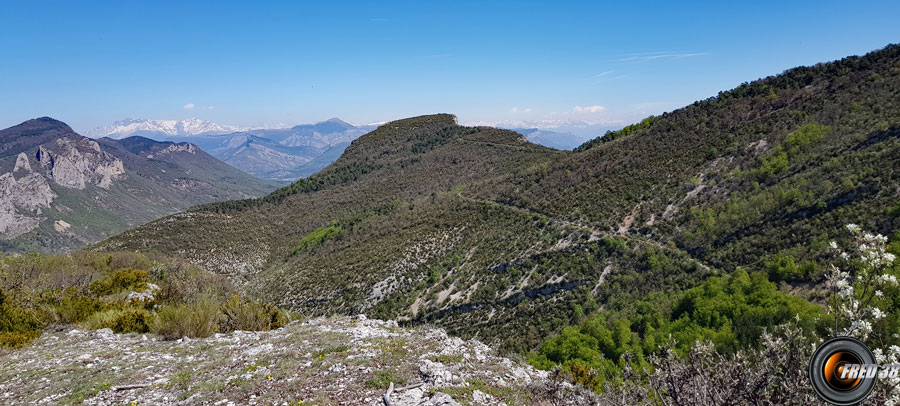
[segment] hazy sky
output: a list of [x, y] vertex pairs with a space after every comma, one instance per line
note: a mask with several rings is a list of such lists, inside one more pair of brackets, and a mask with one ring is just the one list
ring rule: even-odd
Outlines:
[[80, 131], [124, 118], [200, 118], [233, 125], [313, 122], [337, 116], [354, 123], [369, 123], [434, 112], [455, 112], [463, 123], [546, 123], [573, 121], [619, 125], [688, 104], [744, 82], [797, 66], [863, 53], [900, 41], [900, 1], [868, 2], [865, 6], [849, 2], [721, 2], [682, 4], [678, 2], [509, 2], [391, 2], [246, 2], [80, 1], [52, 2], [0, 0], [0, 128], [45, 114], [65, 121]]

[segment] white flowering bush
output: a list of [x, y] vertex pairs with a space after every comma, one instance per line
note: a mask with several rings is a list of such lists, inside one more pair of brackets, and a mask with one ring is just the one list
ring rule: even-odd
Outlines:
[[[860, 227], [850, 223], [846, 227], [854, 237], [854, 246], [847, 250], [842, 250], [834, 241], [829, 246], [839, 258], [840, 265], [832, 264], [828, 277], [828, 283], [832, 293], [832, 302], [831, 310], [835, 317], [835, 326], [834, 335], [853, 336], [865, 341], [873, 351], [877, 364], [900, 364], [900, 346], [895, 345], [899, 339], [896, 320], [887, 320], [892, 317], [896, 319], [897, 310], [892, 299], [900, 295], [900, 289], [896, 275], [895, 255], [886, 250], [888, 239], [884, 236], [863, 231]], [[882, 378], [869, 402], [893, 406], [900, 403], [900, 378]]]
[[885, 337], [885, 329], [882, 322], [894, 311], [892, 298], [898, 294], [898, 283], [893, 266], [896, 257], [886, 250], [887, 238], [881, 235], [865, 232], [856, 224], [848, 224], [846, 228], [853, 234], [855, 242], [853, 247], [847, 250], [841, 249], [836, 242], [830, 242], [830, 248], [839, 258], [839, 264], [832, 264], [827, 276], [828, 287], [832, 290], [832, 303], [831, 310], [835, 318], [834, 335], [854, 336], [864, 341], [873, 341], [882, 344], [897, 337]]

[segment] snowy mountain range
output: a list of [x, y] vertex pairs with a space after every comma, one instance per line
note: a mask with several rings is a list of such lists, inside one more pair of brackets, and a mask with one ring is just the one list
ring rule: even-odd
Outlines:
[[247, 130], [239, 127], [224, 125], [196, 118], [191, 118], [183, 120], [164, 120], [132, 119], [118, 120], [111, 125], [95, 128], [86, 132], [86, 136], [93, 138], [109, 137], [115, 139], [120, 139], [135, 135], [156, 139], [162, 137], [178, 137], [200, 135], [220, 135]]

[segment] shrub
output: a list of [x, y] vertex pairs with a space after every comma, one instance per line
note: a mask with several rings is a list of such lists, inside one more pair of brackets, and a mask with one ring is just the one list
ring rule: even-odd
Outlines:
[[99, 296], [110, 295], [124, 290], [143, 291], [147, 288], [148, 278], [148, 274], [146, 270], [124, 269], [115, 272], [104, 279], [96, 280], [91, 283], [89, 288], [92, 293]]
[[388, 387], [391, 382], [395, 383], [397, 385], [404, 385], [408, 381], [393, 370], [377, 370], [373, 372], [373, 377], [365, 382], [364, 387], [372, 389], [384, 389]]
[[819, 142], [830, 132], [830, 127], [818, 124], [808, 124], [801, 127], [787, 136], [784, 144], [785, 148], [794, 153], [796, 153], [797, 149]]
[[7, 331], [5, 332], [0, 332], [0, 347], [16, 349], [21, 348], [33, 341], [41, 335], [41, 331], [13, 332]]
[[230, 299], [222, 305], [222, 312], [224, 316], [220, 327], [222, 332], [228, 332], [237, 330], [250, 331], [260, 331], [280, 328], [289, 322], [286, 314], [275, 306], [271, 304], [245, 300], [240, 295], [232, 295]]
[[80, 322], [85, 320], [95, 313], [108, 309], [109, 304], [95, 297], [85, 296], [71, 293], [67, 293], [55, 302], [44, 303], [50, 305], [52, 313], [47, 316], [54, 322], [67, 324]]
[[176, 339], [184, 337], [198, 338], [207, 337], [216, 332], [222, 316], [218, 305], [213, 299], [206, 297], [193, 304], [180, 304], [163, 306], [159, 311], [154, 327], [155, 331], [168, 339]]
[[319, 228], [310, 233], [302, 238], [298, 244], [293, 250], [292, 255], [296, 254], [306, 249], [317, 246], [337, 237], [343, 232], [342, 226], [336, 222], [332, 221], [328, 226]]
[[223, 276], [193, 268], [189, 268], [175, 272], [170, 272], [163, 275], [163, 279], [159, 281], [160, 290], [153, 294], [157, 302], [178, 303], [191, 303], [199, 301], [205, 297], [212, 297], [225, 299], [233, 290], [228, 279]]
[[151, 315], [142, 309], [131, 309], [123, 312], [116, 318], [111, 327], [112, 330], [116, 333], [127, 333], [131, 332], [140, 333], [145, 333], [150, 331], [150, 324], [152, 324], [152, 320]]
[[26, 309], [16, 306], [4, 292], [0, 289], [0, 332], [11, 332], [24, 333], [42, 329], [44, 325], [36, 311]]
[[764, 261], [764, 267], [768, 273], [769, 279], [773, 281], [790, 280], [797, 280], [806, 276], [802, 269], [795, 261], [794, 257], [787, 255], [773, 255]]
[[81, 328], [93, 330], [105, 328], [109, 328], [111, 329], [116, 320], [122, 315], [123, 311], [122, 309], [109, 309], [102, 311], [96, 312], [87, 317], [83, 322], [79, 323], [79, 327]]
[[594, 390], [594, 391], [598, 390], [605, 381], [604, 377], [596, 370], [584, 363], [576, 359], [569, 361], [563, 369], [564, 374], [571, 376], [573, 382], [581, 385], [588, 389]]
[[36, 311], [15, 306], [7, 295], [0, 289], [0, 347], [12, 348], [14, 349], [23, 347], [41, 335], [40, 330], [45, 326]]
[[776, 151], [771, 154], [766, 156], [762, 159], [759, 171], [760, 175], [765, 178], [781, 173], [788, 169], [789, 163], [788, 155], [781, 151]]
[[627, 247], [625, 240], [621, 238], [615, 237], [605, 236], [601, 238], [601, 242], [606, 249], [608, 253], [621, 253], [626, 251]]

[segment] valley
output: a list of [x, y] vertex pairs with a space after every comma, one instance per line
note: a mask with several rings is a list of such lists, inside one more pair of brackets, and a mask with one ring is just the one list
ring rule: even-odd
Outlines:
[[[739, 84], [726, 74], [773, 72], [757, 55], [728, 53], [713, 41], [692, 43], [719, 48], [662, 52], [670, 32], [645, 39], [643, 49], [608, 44], [595, 56], [594, 33], [570, 32], [592, 40], [589, 48], [574, 40], [548, 42], [553, 52], [579, 50], [579, 58], [531, 56], [539, 41], [520, 52], [506, 37], [506, 60], [493, 59], [496, 34], [468, 24], [473, 15], [446, 19], [423, 14], [402, 22], [395, 11], [368, 10], [362, 22], [343, 20], [351, 7], [328, 20], [328, 40], [297, 32], [310, 24], [304, 10], [261, 19], [284, 31], [256, 38], [260, 25], [228, 43], [249, 56], [225, 58], [217, 47], [172, 51], [172, 65], [106, 71], [121, 87], [82, 94], [107, 109], [66, 117], [80, 129], [138, 113], [175, 119], [124, 119], [80, 134], [51, 116], [31, 119], [0, 131], [0, 404], [174, 405], [621, 405], [818, 404], [839, 370], [829, 343], [846, 341], [858, 364], [900, 365], [900, 46], [894, 43], [861, 55], [801, 66]], [[884, 375], [857, 400], [861, 404], [900, 404], [900, 378]], [[354, 123], [371, 123], [381, 114], [405, 117], [361, 126], [334, 117], [314, 124], [241, 126], [216, 123], [299, 121], [338, 110]], [[283, 51], [262, 59], [246, 44], [264, 48], [263, 38], [296, 47], [334, 41], [317, 53]], [[472, 31], [466, 48], [433, 39], [460, 26]], [[406, 26], [424, 22], [422, 42], [396, 50]], [[789, 62], [796, 55], [832, 54], [768, 49], [756, 51]], [[105, 102], [123, 89], [135, 100], [125, 108]], [[151, 92], [141, 81], [178, 70]], [[183, 42], [209, 40], [182, 26]], [[362, 25], [366, 41], [341, 35]], [[535, 21], [570, 21], [572, 11]], [[55, 79], [73, 94], [77, 80]], [[368, 43], [351, 58], [342, 49]], [[13, 112], [33, 110], [17, 100]]]

